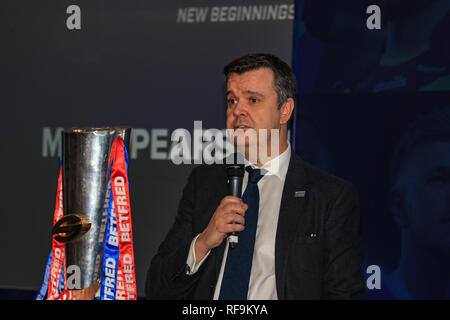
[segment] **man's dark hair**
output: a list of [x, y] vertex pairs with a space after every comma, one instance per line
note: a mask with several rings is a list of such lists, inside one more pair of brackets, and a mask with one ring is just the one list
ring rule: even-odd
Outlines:
[[224, 72], [227, 81], [231, 73], [242, 74], [246, 72], [262, 68], [268, 68], [272, 70], [274, 75], [274, 88], [278, 96], [278, 110], [290, 97], [294, 99], [297, 87], [297, 83], [295, 75], [289, 65], [274, 55], [270, 54], [248, 54], [232, 61], [224, 67]]

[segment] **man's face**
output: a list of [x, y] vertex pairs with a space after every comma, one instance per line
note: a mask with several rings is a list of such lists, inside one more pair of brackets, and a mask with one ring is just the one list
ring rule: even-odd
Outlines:
[[401, 178], [401, 183], [406, 191], [404, 195], [404, 213], [406, 220], [406, 227], [412, 238], [416, 244], [431, 250], [439, 250], [439, 252], [450, 255], [450, 142], [434, 141], [418, 145], [411, 153], [403, 168]]
[[[227, 83], [227, 91], [226, 95], [227, 101], [227, 129], [242, 130], [245, 132], [250, 129], [254, 129], [258, 135], [260, 129], [267, 129], [267, 141], [258, 141], [258, 143], [267, 143], [270, 149], [270, 143], [271, 129], [281, 129], [281, 112], [277, 109], [278, 101], [278, 95], [274, 88], [274, 76], [272, 70], [268, 68], [261, 68], [240, 74], [234, 73], [230, 74]], [[249, 145], [248, 139], [245, 139], [245, 146]]]

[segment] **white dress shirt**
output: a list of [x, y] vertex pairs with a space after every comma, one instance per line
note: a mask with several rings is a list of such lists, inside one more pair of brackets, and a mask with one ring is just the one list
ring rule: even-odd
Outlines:
[[[282, 194], [286, 175], [290, 159], [291, 151], [290, 143], [288, 147], [282, 154], [266, 163], [261, 168], [268, 170], [262, 179], [258, 182], [258, 186], [260, 194], [258, 220], [252, 264], [247, 300], [277, 300], [275, 272], [275, 239]], [[187, 261], [188, 269], [187, 274], [190, 275], [194, 274], [209, 255], [209, 252], [200, 262], [195, 265], [196, 260], [194, 247], [198, 234], [192, 241]], [[214, 300], [218, 300], [229, 246], [227, 241], [225, 248], [224, 254], [220, 271], [214, 294]], [[244, 193], [248, 179], [248, 173], [246, 170], [243, 179], [242, 193]], [[259, 168], [247, 162], [244, 164]]]

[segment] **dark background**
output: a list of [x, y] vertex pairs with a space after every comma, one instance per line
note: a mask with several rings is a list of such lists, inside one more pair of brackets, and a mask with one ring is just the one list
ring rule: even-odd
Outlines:
[[[361, 227], [364, 261], [363, 270], [373, 264], [381, 269], [381, 288], [367, 291], [367, 299], [450, 299], [449, 286], [441, 293], [441, 283], [448, 283], [445, 275], [433, 276], [437, 269], [431, 266], [424, 272], [417, 272], [423, 261], [434, 261], [437, 265], [449, 267], [450, 248], [441, 239], [441, 248], [430, 247], [427, 251], [434, 253], [424, 257], [419, 247], [428, 243], [416, 235], [414, 239], [416, 245], [409, 248], [414, 258], [403, 272], [397, 272], [402, 253], [402, 230], [395, 220], [390, 205], [390, 195], [393, 177], [391, 166], [401, 138], [415, 122], [432, 113], [439, 113], [441, 117], [416, 129], [416, 134], [429, 134], [427, 141], [450, 141], [450, 52], [446, 34], [450, 31], [450, 1], [392, 0], [381, 1], [351, 0], [345, 1], [306, 0], [297, 2], [298, 18], [296, 22], [294, 63], [299, 81], [296, 116], [294, 126], [293, 143], [300, 156], [324, 170], [353, 182], [359, 194], [361, 213]], [[446, 173], [439, 177], [439, 187], [432, 190], [442, 196], [440, 214], [450, 217], [450, 176]], [[366, 26], [366, 7], [376, 3], [381, 9], [381, 29], [369, 30]], [[401, 285], [404, 274], [414, 272], [416, 279], [426, 279], [428, 290], [408, 282], [406, 289], [416, 286], [416, 293], [404, 294], [405, 284]], [[446, 227], [443, 221], [441, 226], [428, 224], [433, 218], [432, 203], [429, 208], [421, 211], [420, 215], [423, 224], [429, 226], [428, 233], [432, 234]], [[443, 172], [450, 172], [450, 156], [441, 160]], [[410, 171], [409, 175], [414, 176], [423, 163], [416, 163], [416, 171]], [[439, 123], [441, 133], [435, 132], [434, 123]], [[414, 201], [413, 206], [417, 206], [420, 201]], [[435, 157], [431, 153], [425, 157]]]

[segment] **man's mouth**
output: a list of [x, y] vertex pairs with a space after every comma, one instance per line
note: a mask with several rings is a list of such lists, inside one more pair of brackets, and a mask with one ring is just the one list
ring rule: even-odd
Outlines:
[[243, 129], [252, 128], [250, 126], [244, 125], [236, 125], [238, 126], [234, 126], [235, 131], [236, 130], [239, 129]]

